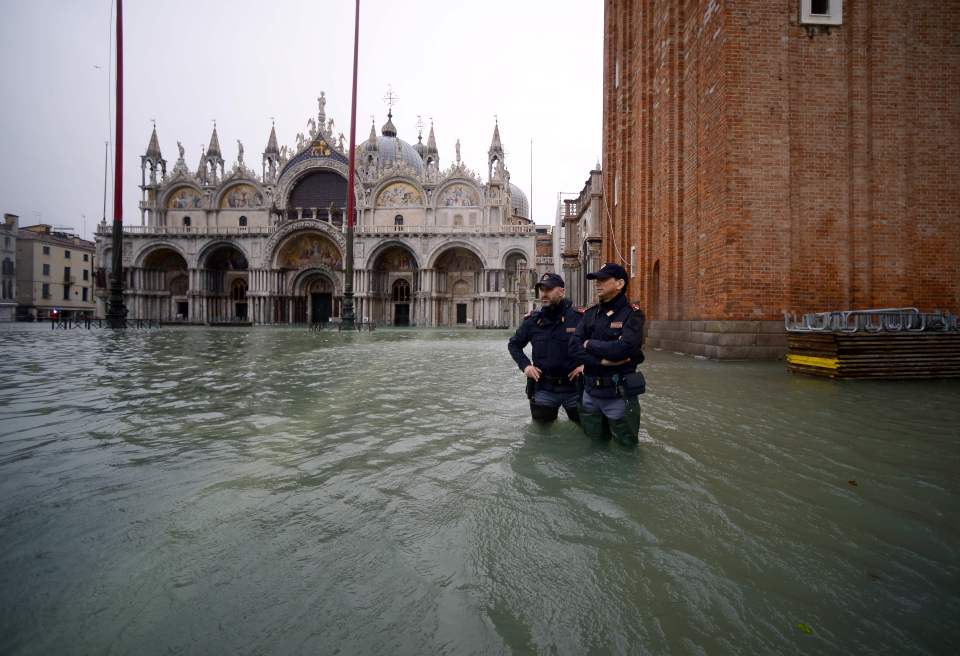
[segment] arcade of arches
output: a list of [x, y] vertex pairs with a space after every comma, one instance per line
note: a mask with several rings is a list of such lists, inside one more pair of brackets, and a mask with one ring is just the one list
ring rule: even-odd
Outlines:
[[[128, 290], [136, 316], [174, 322], [214, 324], [223, 323], [322, 323], [339, 318], [342, 310], [343, 276], [343, 254], [340, 246], [324, 232], [303, 229], [279, 242], [268, 260], [270, 268], [250, 268], [246, 255], [234, 244], [224, 242], [210, 245], [198, 255], [199, 266], [190, 268], [184, 255], [169, 247], [157, 247], [142, 258], [142, 264], [128, 272]], [[507, 326], [518, 322], [527, 303], [527, 261], [521, 252], [507, 255], [505, 269], [486, 269], [479, 255], [468, 247], [452, 245], [435, 256], [431, 267], [421, 267], [416, 254], [403, 243], [386, 243], [373, 254], [368, 268], [355, 271], [356, 317], [382, 325], [459, 326]]]

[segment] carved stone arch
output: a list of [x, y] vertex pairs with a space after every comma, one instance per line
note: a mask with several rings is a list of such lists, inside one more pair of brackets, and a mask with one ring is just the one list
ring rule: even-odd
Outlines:
[[264, 246], [263, 252], [268, 256], [269, 262], [273, 263], [279, 250], [279, 246], [293, 234], [303, 231], [318, 232], [331, 239], [339, 249], [342, 257], [346, 250], [346, 243], [344, 235], [335, 227], [325, 222], [306, 219], [298, 221], [292, 221], [284, 223], [270, 236]]
[[518, 246], [512, 246], [506, 250], [500, 259], [499, 268], [505, 269], [509, 258], [514, 255], [520, 255], [528, 262], [528, 268], [533, 268], [534, 261], [529, 252]]
[[158, 201], [159, 211], [166, 211], [171, 208], [167, 207], [172, 196], [181, 190], [186, 188], [195, 192], [201, 199], [201, 207], [190, 207], [181, 209], [202, 209], [203, 190], [195, 182], [185, 179], [176, 181], [168, 185], [160, 194]]
[[[279, 210], [288, 210], [288, 200], [290, 195], [298, 182], [309, 174], [315, 172], [332, 172], [341, 175], [345, 180], [349, 178], [347, 165], [328, 159], [307, 159], [295, 165], [283, 173], [277, 183], [274, 196]], [[362, 196], [362, 185], [355, 185], [355, 193], [358, 203]]]
[[233, 248], [237, 250], [243, 255], [247, 262], [248, 268], [252, 268], [251, 265], [252, 258], [245, 248], [239, 242], [222, 239], [218, 239], [208, 243], [198, 250], [196, 257], [195, 264], [196, 268], [206, 268], [206, 261], [209, 256], [219, 248], [225, 246]]
[[[252, 186], [261, 197], [261, 203], [258, 205], [249, 205], [243, 209], [252, 208], [260, 208], [265, 206], [266, 192], [261, 183], [255, 179], [246, 177], [236, 177], [228, 180], [219, 186], [213, 197], [213, 204], [212, 209], [221, 209], [220, 206], [228, 191], [240, 185]], [[225, 209], [235, 209], [233, 208], [222, 208]]]
[[343, 292], [343, 283], [341, 274], [323, 265], [318, 265], [298, 271], [291, 283], [291, 290], [294, 295], [302, 295], [305, 291], [303, 288], [304, 284], [312, 278], [320, 274], [330, 279], [334, 289], [334, 296], [342, 296]]
[[440, 199], [448, 188], [458, 185], [463, 185], [470, 188], [476, 194], [478, 202], [476, 205], [468, 205], [462, 207], [477, 208], [483, 207], [485, 198], [485, 195], [481, 187], [473, 180], [466, 178], [451, 178], [444, 181], [435, 189], [429, 205], [434, 209], [442, 209], [447, 206], [439, 205]]
[[152, 253], [159, 250], [166, 249], [173, 251], [182, 257], [188, 268], [190, 265], [190, 257], [178, 246], [168, 241], [152, 241], [141, 248], [133, 257], [133, 267], [143, 267], [146, 258]]
[[[430, 202], [430, 197], [420, 181], [410, 176], [402, 175], [393, 175], [379, 182], [372, 188], [369, 196], [371, 208], [376, 208], [378, 199], [382, 191], [391, 185], [400, 182], [408, 184], [414, 187], [420, 194], [423, 201], [422, 207], [426, 208]], [[421, 207], [415, 205], [409, 207]]]
[[453, 248], [462, 248], [469, 251], [477, 257], [483, 268], [490, 268], [489, 263], [482, 253], [482, 249], [478, 245], [466, 240], [453, 240], [444, 242], [432, 250], [427, 260], [428, 264], [428, 268], [436, 268], [437, 260], [447, 251]]
[[391, 247], [400, 247], [410, 252], [414, 260], [415, 266], [418, 270], [422, 268], [421, 258], [417, 253], [417, 249], [414, 245], [403, 239], [399, 238], [393, 238], [380, 242], [372, 249], [360, 268], [367, 269], [371, 269], [380, 255]]

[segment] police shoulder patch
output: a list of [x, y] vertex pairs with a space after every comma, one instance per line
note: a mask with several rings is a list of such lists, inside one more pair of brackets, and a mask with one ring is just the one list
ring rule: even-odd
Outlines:
[[633, 310], [637, 311], [641, 311], [642, 309], [639, 303], [632, 303], [631, 306]]
[[578, 314], [583, 314], [585, 313], [587, 308], [583, 307], [576, 307], [575, 309], [574, 307], [575, 312], [580, 313]]

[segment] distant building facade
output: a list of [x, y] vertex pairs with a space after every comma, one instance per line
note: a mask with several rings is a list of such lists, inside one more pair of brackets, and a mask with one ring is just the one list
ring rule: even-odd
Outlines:
[[[326, 322], [340, 317], [343, 291], [348, 152], [325, 112], [325, 96], [319, 97], [317, 117], [309, 119], [294, 147], [279, 147], [275, 130], [271, 127], [259, 174], [250, 169], [239, 141], [237, 162], [226, 172], [216, 126], [195, 170], [188, 169], [181, 145], [175, 167], [168, 173], [155, 128], [142, 161], [141, 226], [125, 226], [123, 253], [126, 305], [132, 318], [209, 323], [244, 321], [259, 324]], [[354, 280], [356, 317], [388, 325], [499, 327], [517, 325], [530, 306], [531, 271], [534, 267], [534, 235], [526, 196], [509, 179], [497, 124], [489, 148], [486, 182], [461, 161], [458, 140], [455, 161], [442, 170], [433, 125], [425, 144], [421, 135], [413, 146], [399, 138], [390, 113], [379, 135], [371, 124], [369, 139], [357, 145], [356, 226]], [[111, 255], [110, 226], [103, 225], [97, 233], [98, 260], [104, 264], [99, 312], [104, 313]]]
[[960, 49], [960, 4], [935, 1], [748, 0], [656, 2], [652, 0], [605, 0], [603, 189], [611, 219], [604, 222], [604, 258], [627, 264], [634, 248], [638, 265], [632, 269], [631, 296], [646, 308], [651, 345], [720, 358], [775, 357], [785, 352], [782, 312], [913, 306], [927, 310], [960, 308], [960, 119]]
[[16, 260], [16, 247], [18, 232], [18, 216], [11, 214], [4, 214], [4, 221], [0, 226], [0, 263], [2, 267], [0, 275], [0, 322], [14, 321], [15, 317], [17, 302]]
[[49, 318], [53, 312], [63, 317], [80, 317], [93, 316], [95, 308], [94, 295], [94, 263], [95, 243], [70, 234], [58, 232], [46, 223], [20, 228], [16, 242], [17, 316], [18, 320], [41, 320]]
[[561, 228], [564, 235], [562, 255], [562, 275], [565, 279], [567, 296], [575, 305], [587, 307], [596, 303], [597, 299], [595, 288], [585, 277], [589, 272], [598, 270], [603, 264], [601, 224], [604, 212], [602, 174], [599, 167], [591, 171], [578, 197], [563, 199]]

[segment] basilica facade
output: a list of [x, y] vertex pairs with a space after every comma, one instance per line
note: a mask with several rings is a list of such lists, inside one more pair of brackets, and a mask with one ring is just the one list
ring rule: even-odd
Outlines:
[[[348, 152], [325, 112], [325, 97], [320, 94], [317, 118], [310, 118], [293, 147], [279, 147], [275, 129], [271, 126], [259, 173], [248, 167], [242, 143], [237, 141], [238, 160], [227, 170], [216, 126], [195, 170], [188, 168], [181, 144], [175, 165], [168, 172], [155, 127], [141, 161], [141, 226], [124, 226], [123, 253], [125, 300], [129, 318], [156, 319], [165, 322], [282, 324], [336, 321], [341, 315], [344, 274]], [[399, 139], [391, 111], [379, 134], [372, 125], [368, 139], [356, 146], [354, 281], [356, 317], [382, 325], [502, 327], [517, 325], [532, 304], [535, 260], [534, 231], [525, 194], [510, 182], [496, 123], [488, 153], [486, 182], [461, 161], [458, 140], [455, 161], [442, 168], [432, 124], [425, 145], [420, 134], [415, 145]], [[97, 262], [111, 266], [110, 226], [100, 225], [97, 236]], [[105, 315], [107, 269], [99, 270], [98, 314]]]

